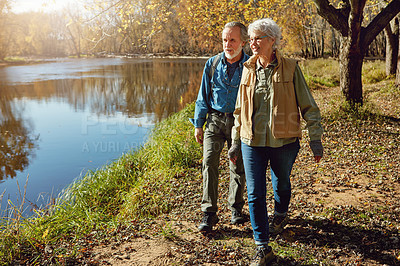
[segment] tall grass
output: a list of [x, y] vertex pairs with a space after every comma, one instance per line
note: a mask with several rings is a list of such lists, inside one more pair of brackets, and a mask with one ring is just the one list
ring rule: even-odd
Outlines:
[[[21, 216], [17, 219], [3, 218], [3, 227], [0, 233], [0, 261], [5, 263], [28, 257], [25, 251], [29, 251], [30, 255], [28, 256], [30, 261], [40, 260], [45, 247], [50, 245], [54, 246], [67, 239], [78, 239], [96, 230], [102, 230], [106, 228], [115, 228], [119, 223], [121, 218], [130, 218], [151, 217], [169, 210], [173, 207], [164, 199], [173, 190], [170, 178], [181, 174], [192, 166], [201, 156], [201, 149], [192, 136], [193, 128], [188, 119], [194, 113], [194, 104], [191, 104], [181, 111], [158, 124], [152, 132], [147, 143], [137, 151], [124, 155], [109, 165], [95, 171], [90, 172], [70, 185], [51, 207], [45, 210], [39, 211], [32, 217], [26, 219]], [[54, 251], [53, 257], [73, 256], [78, 251], [60, 248]]]
[[191, 104], [183, 110], [158, 124], [143, 149], [139, 151], [137, 155], [144, 164], [140, 168], [142, 175], [137, 185], [130, 190], [126, 195], [124, 204], [121, 209], [120, 215], [123, 217], [134, 217], [139, 218], [145, 216], [155, 216], [160, 213], [169, 211], [173, 207], [171, 202], [164, 200], [176, 191], [176, 182], [172, 182], [172, 179], [178, 176], [184, 184], [184, 172], [189, 171], [196, 161], [201, 158], [201, 148], [195, 141], [193, 134], [193, 125], [187, 120], [194, 114], [194, 104]]

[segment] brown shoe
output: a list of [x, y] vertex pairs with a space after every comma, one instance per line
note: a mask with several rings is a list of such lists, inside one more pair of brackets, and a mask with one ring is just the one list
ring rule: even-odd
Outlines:
[[281, 233], [284, 229], [289, 220], [289, 219], [288, 215], [281, 216], [279, 215], [274, 215], [272, 221], [269, 226], [269, 233], [272, 235], [276, 235]]
[[271, 263], [274, 258], [274, 255], [271, 247], [269, 246], [258, 246], [256, 250], [256, 253], [250, 265], [251, 266], [264, 266], [270, 263]]

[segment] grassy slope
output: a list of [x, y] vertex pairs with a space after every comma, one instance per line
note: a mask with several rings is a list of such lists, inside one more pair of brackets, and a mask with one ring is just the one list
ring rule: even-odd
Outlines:
[[[252, 253], [251, 227], [248, 223], [240, 227], [233, 227], [224, 222], [229, 220], [229, 212], [224, 205], [228, 181], [227, 158], [223, 156], [221, 165], [220, 210], [222, 221], [213, 234], [203, 237], [193, 231], [200, 217], [199, 204], [201, 189], [200, 165], [201, 161], [201, 147], [193, 141], [193, 128], [187, 119], [193, 115], [193, 104], [158, 125], [147, 143], [139, 152], [125, 155], [110, 165], [89, 174], [75, 184], [49, 209], [39, 213], [36, 218], [24, 219], [16, 213], [3, 221], [8, 224], [0, 234], [0, 261], [12, 261], [22, 263], [94, 263], [98, 262], [92, 251], [95, 246], [122, 240], [126, 237], [163, 238], [169, 240], [175, 247], [169, 258], [170, 263], [181, 264], [221, 263], [235, 265], [246, 265]], [[376, 62], [365, 63], [364, 70], [366, 105], [357, 112], [350, 112], [345, 106], [338, 88], [337, 63], [332, 61], [315, 60], [305, 62], [302, 66], [323, 114], [325, 154], [323, 162], [318, 165], [312, 163], [306, 136], [302, 141], [302, 148], [293, 171], [293, 198], [291, 206], [292, 219], [284, 234], [272, 240], [271, 244], [278, 255], [277, 264], [295, 263], [305, 265], [321, 263], [325, 264], [342, 265], [346, 263], [373, 264], [395, 264], [399, 255], [400, 210], [398, 197], [395, 192], [399, 190], [400, 149], [399, 145], [400, 129], [399, 89], [393, 86], [393, 80], [382, 80], [382, 66]], [[268, 200], [272, 203], [272, 194], [268, 193]]]

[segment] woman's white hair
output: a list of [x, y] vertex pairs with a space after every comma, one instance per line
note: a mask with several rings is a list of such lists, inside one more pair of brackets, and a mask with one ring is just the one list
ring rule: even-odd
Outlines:
[[269, 37], [270, 37], [276, 40], [275, 41], [273, 45], [273, 49], [276, 49], [279, 45], [282, 37], [280, 28], [275, 21], [269, 18], [264, 18], [255, 21], [248, 26], [248, 30], [249, 36], [252, 32], [256, 31], [260, 31], [262, 32]]

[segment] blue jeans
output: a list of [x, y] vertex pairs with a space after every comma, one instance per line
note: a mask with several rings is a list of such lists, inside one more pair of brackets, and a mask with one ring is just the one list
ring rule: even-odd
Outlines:
[[271, 177], [274, 194], [275, 206], [275, 211], [282, 213], [287, 212], [291, 195], [291, 191], [290, 174], [294, 163], [300, 148], [298, 139], [296, 142], [288, 144], [278, 148], [264, 147], [257, 147], [249, 146], [243, 143], [241, 144], [248, 194], [248, 200], [251, 224], [253, 229], [254, 239], [257, 245], [268, 244], [269, 240], [269, 232], [268, 215], [266, 201], [266, 172], [269, 161], [271, 168]]

